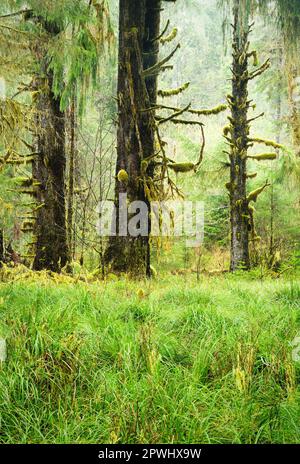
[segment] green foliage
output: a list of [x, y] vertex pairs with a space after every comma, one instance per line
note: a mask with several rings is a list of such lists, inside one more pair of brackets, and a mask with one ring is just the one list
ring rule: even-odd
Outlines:
[[[298, 443], [299, 397], [299, 365], [291, 360], [291, 343], [298, 334], [299, 287], [283, 280], [256, 282], [242, 276], [208, 279], [200, 287], [194, 279], [185, 284], [182, 278], [165, 279], [143, 286], [143, 295], [138, 296], [140, 285], [123, 280], [107, 284], [102, 289], [98, 284], [88, 287], [84, 284], [56, 285], [49, 280], [2, 285], [0, 291], [0, 334], [8, 342], [8, 359], [0, 370], [0, 397], [2, 422], [1, 443], [167, 443], [174, 440], [178, 443]], [[140, 425], [136, 428], [136, 413]]]

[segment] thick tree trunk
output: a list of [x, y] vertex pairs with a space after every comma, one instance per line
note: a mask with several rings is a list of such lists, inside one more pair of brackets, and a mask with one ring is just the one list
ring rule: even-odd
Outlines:
[[[65, 202], [65, 115], [60, 109], [60, 99], [55, 97], [52, 91], [53, 75], [49, 69], [44, 50], [40, 50], [39, 55], [42, 65], [41, 73], [36, 78], [36, 88], [38, 92], [36, 99], [37, 126], [36, 141], [38, 156], [33, 164], [33, 178], [40, 184], [36, 189], [36, 198], [38, 205], [36, 212], [36, 220], [34, 228], [34, 233], [36, 242], [33, 269], [38, 270], [47, 269], [57, 272], [67, 263], [69, 256], [67, 240]], [[55, 25], [46, 23], [45, 27], [48, 33], [55, 34], [59, 32]]]
[[231, 166], [230, 171], [230, 182], [229, 186], [230, 196], [231, 220], [231, 261], [230, 268], [232, 272], [239, 269], [249, 269], [250, 265], [249, 248], [249, 213], [246, 189], [247, 173], [247, 157], [249, 128], [248, 117], [248, 79], [246, 78], [248, 67], [248, 29], [241, 30], [241, 19], [238, 5], [234, 10], [235, 16], [234, 25], [233, 48], [233, 70], [232, 93], [232, 100], [231, 109], [232, 113], [231, 128], [231, 144], [230, 162]]
[[[120, 0], [119, 59], [118, 88], [118, 104], [119, 116], [116, 178], [121, 170], [125, 170], [128, 175], [128, 182], [123, 182], [116, 179], [116, 187], [115, 191], [117, 211], [119, 207], [119, 195], [126, 193], [128, 202], [142, 201], [148, 204], [144, 191], [141, 167], [142, 160], [154, 154], [154, 143], [155, 125], [153, 113], [145, 110], [156, 102], [157, 86], [157, 76], [145, 80], [142, 74], [142, 70], [156, 63], [158, 55], [158, 42], [153, 40], [159, 35], [160, 0]], [[150, 246], [149, 242], [150, 226], [149, 214], [146, 219], [148, 226], [148, 236], [141, 236], [111, 237], [106, 255], [106, 259], [114, 272], [126, 272], [134, 276], [141, 276], [150, 275]], [[120, 231], [120, 225], [117, 217], [117, 235]], [[150, 165], [148, 175], [154, 169]]]

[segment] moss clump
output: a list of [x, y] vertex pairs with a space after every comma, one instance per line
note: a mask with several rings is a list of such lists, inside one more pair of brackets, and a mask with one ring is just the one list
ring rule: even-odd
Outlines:
[[145, 160], [144, 159], [141, 163], [141, 174], [144, 176], [146, 173], [148, 166], [148, 162]]
[[230, 126], [225, 126], [223, 130], [223, 132], [224, 136], [228, 136], [230, 134], [231, 130]]
[[176, 28], [174, 28], [171, 32], [170, 34], [165, 37], [161, 38], [161, 40], [160, 41], [163, 46], [165, 43], [169, 43], [175, 39], [178, 33], [178, 29]]
[[264, 154], [253, 155], [249, 155], [248, 157], [249, 159], [253, 159], [257, 161], [275, 160], [277, 158], [277, 154], [275, 153], [262, 153]]
[[192, 163], [171, 163], [173, 164], [169, 164], [168, 167], [177, 173], [186, 173], [195, 170], [195, 165]]
[[117, 177], [118, 181], [121, 182], [125, 183], [128, 182], [129, 178], [128, 173], [127, 174], [126, 170], [123, 169], [119, 171]]
[[255, 172], [256, 173], [251, 173], [247, 174], [247, 178], [249, 179], [253, 179], [253, 178], [257, 177], [257, 173]]
[[141, 288], [140, 287], [137, 291], [137, 296], [139, 299], [143, 299], [145, 297], [145, 293], [143, 289]]
[[254, 201], [252, 202], [256, 202], [258, 197], [270, 184], [266, 183], [265, 185], [253, 191], [248, 195], [247, 200], [249, 202]]

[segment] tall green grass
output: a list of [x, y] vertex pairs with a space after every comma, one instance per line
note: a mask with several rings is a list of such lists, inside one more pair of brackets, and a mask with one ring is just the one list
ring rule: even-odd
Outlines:
[[300, 331], [300, 285], [279, 280], [255, 281], [228, 276], [206, 280], [199, 284], [176, 277], [139, 284], [123, 280], [103, 284], [55, 284], [50, 281], [0, 284], [0, 336], [6, 337], [8, 345], [8, 360], [0, 366], [0, 443], [283, 443], [299, 443], [300, 427], [299, 363], [293, 361], [291, 343]]

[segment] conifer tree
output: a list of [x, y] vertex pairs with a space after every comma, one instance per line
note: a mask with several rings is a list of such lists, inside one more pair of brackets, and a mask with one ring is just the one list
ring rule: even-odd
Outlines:
[[[277, 143], [250, 135], [251, 122], [263, 116], [263, 113], [253, 118], [249, 118], [249, 110], [254, 105], [248, 94], [248, 86], [250, 81], [258, 77], [268, 69], [270, 65], [269, 59], [259, 67], [257, 51], [250, 51], [249, 33], [251, 33], [253, 24], [249, 25], [249, 16], [244, 1], [235, 0], [233, 8], [234, 19], [233, 32], [232, 95], [228, 95], [228, 102], [232, 115], [228, 118], [230, 124], [224, 130], [224, 136], [229, 146], [228, 152], [230, 164], [230, 181], [226, 186], [229, 192], [231, 223], [231, 262], [230, 267], [231, 271], [250, 268], [249, 241], [259, 240], [255, 230], [253, 205], [257, 200], [258, 196], [270, 185], [268, 181], [261, 187], [251, 192], [247, 192], [247, 180], [256, 177], [257, 173], [248, 172], [247, 166], [250, 159], [259, 162], [276, 159], [276, 153], [271, 152], [254, 155], [249, 155], [249, 149], [256, 144], [261, 144], [274, 149], [284, 148]], [[250, 71], [251, 61], [254, 66], [254, 70]]]
[[[141, 201], [148, 205], [152, 201], [158, 201], [177, 194], [181, 194], [171, 177], [171, 173], [183, 173], [197, 171], [202, 161], [205, 142], [202, 122], [197, 119], [183, 119], [182, 115], [186, 114], [198, 116], [216, 114], [227, 109], [225, 104], [211, 110], [193, 110], [190, 105], [184, 108], [176, 108], [158, 102], [157, 97], [167, 98], [182, 92], [189, 86], [188, 82], [176, 89], [157, 90], [157, 78], [160, 72], [172, 68], [169, 62], [180, 47], [180, 43], [176, 45], [170, 53], [159, 61], [158, 57], [160, 45], [171, 42], [178, 36], [175, 28], [168, 34], [169, 20], [160, 34], [160, 15], [164, 0], [120, 0], [118, 94], [118, 148], [116, 168], [116, 182], [115, 197], [117, 213], [116, 236], [111, 237], [106, 253], [106, 262], [114, 272], [126, 272], [134, 276], [151, 276], [150, 257], [151, 217], [146, 218], [145, 236], [140, 235], [135, 237], [121, 235], [127, 232], [127, 223], [124, 231], [119, 223], [119, 195], [126, 192], [128, 202]], [[203, 141], [200, 151], [199, 160], [196, 164], [190, 163], [177, 163], [166, 154], [166, 145], [160, 135], [160, 125], [170, 123], [184, 125], [194, 125], [200, 127]], [[164, 116], [157, 114], [158, 109], [169, 113]], [[164, 189], [167, 184], [167, 193]]]
[[[14, 22], [6, 26], [7, 30], [12, 30], [29, 38], [28, 47], [31, 53], [31, 66], [22, 73], [31, 77], [31, 83], [20, 90], [31, 92], [32, 100], [33, 123], [27, 138], [32, 140], [26, 145], [35, 152], [30, 156], [22, 157], [18, 160], [7, 159], [6, 163], [23, 163], [25, 159], [32, 167], [32, 177], [25, 179], [22, 185], [22, 193], [29, 193], [33, 198], [24, 231], [33, 233], [33, 241], [29, 244], [33, 258], [33, 269], [45, 269], [59, 271], [70, 259], [66, 215], [66, 177], [65, 173], [66, 159], [66, 109], [74, 96], [74, 88], [77, 88], [78, 105], [73, 112], [83, 112], [88, 85], [96, 82], [99, 59], [99, 54], [103, 52], [103, 44], [111, 39], [112, 33], [109, 23], [106, 2], [99, 3], [95, 0], [88, 3], [82, 0], [70, 1], [70, 0], [56, 1], [46, 4], [33, 0], [26, 2], [26, 7], [22, 2], [15, 0], [3, 5], [5, 21]], [[75, 32], [70, 38], [69, 24]]]

